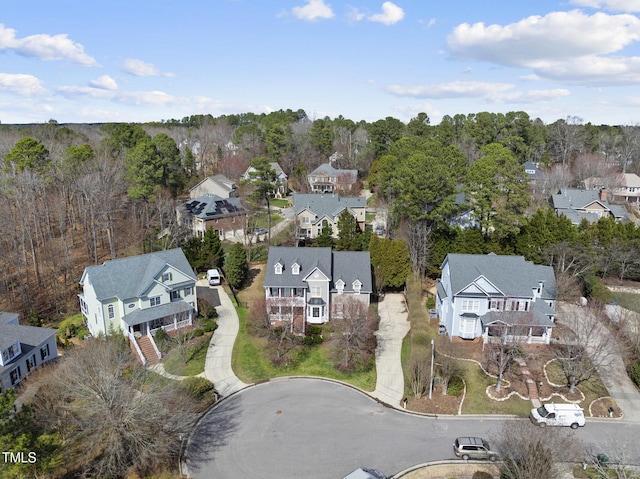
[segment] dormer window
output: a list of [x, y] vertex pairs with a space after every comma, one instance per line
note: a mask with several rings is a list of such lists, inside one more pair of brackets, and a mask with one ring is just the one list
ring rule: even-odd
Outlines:
[[162, 276], [162, 281], [165, 282], [171, 281], [172, 277], [172, 276], [171, 272], [164, 272]]
[[335, 284], [337, 291], [338, 294], [342, 294], [344, 290], [345, 282], [341, 279], [339, 279]]
[[352, 284], [354, 292], [357, 294], [359, 294], [361, 290], [362, 284], [359, 280], [355, 280]]
[[283, 270], [283, 265], [279, 262], [275, 264], [275, 274], [280, 275], [282, 274]]
[[298, 263], [294, 263], [291, 268], [292, 268], [292, 274], [294, 275], [298, 275], [300, 272], [300, 266]]

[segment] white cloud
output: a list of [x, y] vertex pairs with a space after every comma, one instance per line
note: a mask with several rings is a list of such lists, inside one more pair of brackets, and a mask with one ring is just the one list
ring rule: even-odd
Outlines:
[[81, 44], [71, 41], [66, 34], [51, 35], [43, 34], [38, 34], [20, 38], [16, 38], [16, 30], [4, 26], [4, 24], [0, 24], [0, 51], [5, 50], [13, 51], [19, 55], [29, 57], [35, 57], [41, 60], [50, 61], [54, 61], [58, 60], [69, 61], [90, 67], [99, 65], [96, 60], [84, 52], [84, 48]]
[[569, 4], [587, 7], [610, 10], [610, 11], [633, 12], [640, 12], [640, 0], [570, 0]]
[[45, 89], [41, 85], [40, 80], [34, 76], [26, 74], [14, 74], [0, 73], [0, 90], [5, 90], [25, 97], [36, 96], [45, 93]]
[[510, 92], [494, 95], [490, 97], [490, 101], [501, 103], [537, 103], [555, 101], [559, 99], [570, 95], [570, 91], [566, 89], [549, 89], [545, 90], [530, 90], [518, 92]]
[[629, 83], [640, 80], [640, 68], [637, 57], [617, 57], [610, 56], [640, 40], [640, 18], [630, 14], [610, 15], [602, 13], [588, 15], [578, 10], [566, 12], [553, 12], [543, 16], [532, 16], [508, 25], [462, 24], [456, 27], [447, 39], [450, 51], [456, 58], [470, 58], [506, 66], [532, 68], [539, 76], [561, 80], [597, 84]]
[[104, 75], [94, 80], [90, 80], [89, 84], [93, 87], [106, 90], [117, 90], [118, 86], [115, 80], [108, 75]]
[[385, 25], [391, 25], [396, 23], [402, 20], [405, 15], [403, 9], [388, 0], [382, 4], [382, 13], [375, 14], [368, 17], [367, 18], [369, 21], [381, 23]]
[[122, 66], [122, 71], [138, 77], [155, 77], [160, 76], [171, 77], [175, 76], [171, 73], [163, 72], [157, 67], [151, 63], [148, 63], [138, 59], [126, 59]]
[[131, 105], [166, 105], [179, 103], [179, 99], [164, 92], [158, 91], [125, 91], [107, 90], [102, 88], [71, 86], [62, 86], [56, 89], [58, 93], [68, 98], [85, 97], [114, 101]]
[[386, 87], [386, 91], [396, 96], [402, 97], [425, 98], [437, 99], [448, 98], [477, 97], [484, 97], [499, 92], [514, 88], [514, 85], [506, 83], [479, 82], [473, 81], [468, 82], [464, 81], [456, 81], [454, 82], [422, 86], [417, 86], [407, 87], [396, 85], [391, 85]]
[[352, 7], [348, 7], [347, 18], [350, 22], [358, 22], [364, 19], [366, 15], [359, 10], [358, 8]]
[[526, 75], [523, 75], [519, 77], [520, 80], [527, 81], [536, 81], [540, 80], [540, 76], [539, 76], [536, 74], [530, 74]]
[[299, 19], [310, 21], [313, 21], [319, 19], [329, 19], [334, 17], [334, 13], [330, 5], [325, 3], [324, 0], [305, 0], [307, 1], [306, 5], [295, 7], [292, 10], [293, 15]]

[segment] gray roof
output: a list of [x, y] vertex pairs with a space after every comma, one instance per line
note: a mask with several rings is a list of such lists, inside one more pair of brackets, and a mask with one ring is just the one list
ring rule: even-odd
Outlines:
[[107, 261], [101, 265], [86, 267], [81, 280], [81, 284], [88, 275], [98, 300], [117, 298], [124, 300], [141, 296], [160, 272], [168, 265], [188, 276], [192, 281], [196, 281], [196, 277], [183, 252], [180, 248], [173, 249]]
[[[303, 279], [317, 267], [330, 279], [330, 287], [335, 290], [335, 281], [342, 279], [345, 283], [345, 291], [352, 291], [352, 283], [357, 279], [362, 283], [361, 292], [372, 292], [372, 282], [369, 252], [332, 252], [331, 248], [299, 247], [270, 247], [269, 251], [266, 274], [264, 283], [265, 287], [284, 287], [307, 288], [307, 284]], [[300, 266], [300, 274], [293, 275], [291, 266], [295, 263]], [[283, 274], [275, 274], [275, 265], [279, 262], [283, 267]]]
[[329, 194], [293, 194], [294, 211], [296, 215], [306, 209], [315, 214], [319, 219], [326, 215], [332, 219], [339, 215], [343, 209], [366, 208], [366, 197], [341, 197], [337, 195]]
[[[18, 322], [18, 313], [0, 312], [0, 350], [4, 349], [18, 341], [20, 342], [21, 348], [21, 357], [38, 347], [56, 334], [57, 329], [20, 325]], [[0, 374], [13, 366], [17, 358], [14, 358], [7, 366], [0, 366]]]
[[195, 199], [188, 201], [181, 207], [192, 215], [206, 220], [231, 216], [236, 216], [240, 214], [244, 214], [245, 210], [241, 203], [239, 198], [222, 198], [214, 194], [206, 194]]
[[557, 295], [556, 283], [553, 268], [549, 266], [536, 265], [520, 256], [511, 256], [490, 254], [486, 255], [460, 254], [448, 254], [443, 263], [449, 262], [452, 294], [456, 295], [482, 275], [506, 296], [528, 298], [532, 297], [532, 288], [537, 288], [540, 281], [544, 283], [541, 299], [554, 300]]
[[337, 176], [345, 174], [351, 174], [357, 176], [357, 170], [353, 169], [337, 169], [333, 167], [330, 163], [324, 163], [311, 172], [308, 176], [311, 176], [323, 173], [327, 174], [329, 176]]
[[552, 195], [551, 199], [553, 207], [557, 212], [565, 215], [575, 224], [579, 224], [583, 219], [587, 219], [591, 224], [599, 219], [598, 214], [591, 214], [581, 211], [592, 203], [597, 202], [610, 211], [613, 216], [618, 220], [627, 221], [629, 218], [625, 207], [621, 205], [610, 205], [607, 200], [600, 200], [600, 190], [564, 189], [557, 194]]
[[237, 188], [236, 183], [225, 176], [221, 174], [216, 174], [218, 175], [210, 176], [205, 178], [190, 189], [189, 192], [194, 190], [204, 183], [208, 181], [212, 181], [218, 185], [222, 188], [229, 192], [233, 191]]
[[193, 306], [183, 300], [180, 300], [145, 309], [138, 309], [122, 318], [127, 325], [132, 326], [148, 322], [156, 319], [188, 312], [193, 311]]
[[555, 313], [545, 302], [539, 301], [531, 303], [531, 310], [527, 312], [521, 311], [491, 311], [484, 315], [481, 320], [484, 326], [496, 322], [501, 322], [513, 326], [532, 326], [555, 327], [552, 317]]

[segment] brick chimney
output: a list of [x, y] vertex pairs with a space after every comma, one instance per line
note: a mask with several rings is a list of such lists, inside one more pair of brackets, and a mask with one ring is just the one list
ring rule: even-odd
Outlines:
[[601, 188], [599, 193], [600, 201], [605, 202], [607, 201], [607, 191], [605, 188]]

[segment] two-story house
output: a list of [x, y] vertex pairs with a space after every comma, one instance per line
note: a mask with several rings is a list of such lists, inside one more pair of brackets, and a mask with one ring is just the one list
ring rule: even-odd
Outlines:
[[441, 325], [451, 338], [475, 339], [482, 336], [485, 342], [490, 342], [495, 337], [503, 338], [510, 335], [528, 343], [549, 344], [555, 321], [556, 284], [553, 267], [536, 265], [520, 256], [512, 256], [460, 254], [448, 254], [442, 265], [442, 274], [436, 285], [436, 311]]
[[272, 324], [277, 325], [285, 324], [298, 333], [304, 333], [307, 324], [322, 324], [330, 320], [337, 304], [346, 298], [354, 298], [361, 301], [368, 307], [372, 290], [371, 266], [369, 252], [334, 252], [329, 248], [270, 247], [264, 284], [265, 290], [267, 313]]
[[0, 312], [0, 391], [15, 387], [24, 378], [37, 367], [46, 362], [55, 359], [58, 355], [55, 335], [57, 330], [48, 328], [29, 326], [19, 324], [18, 313]]
[[222, 240], [242, 236], [245, 227], [246, 211], [242, 205], [239, 198], [232, 197], [228, 198], [222, 198], [213, 194], [206, 194], [181, 205], [176, 208], [177, 219], [179, 224], [189, 229], [194, 236], [202, 237], [208, 228], [213, 228]]
[[590, 223], [596, 222], [603, 217], [613, 217], [617, 221], [628, 221], [629, 219], [626, 209], [623, 205], [610, 204], [607, 197], [607, 190], [603, 188], [597, 191], [593, 190], [569, 189], [563, 189], [558, 193], [551, 196], [551, 203], [556, 214], [565, 216], [571, 220], [572, 224], [578, 225], [585, 219]]
[[362, 197], [342, 197], [331, 194], [293, 194], [293, 200], [297, 234], [297, 238], [315, 238], [321, 233], [323, 229], [330, 226], [332, 230], [332, 236], [337, 238], [339, 233], [338, 228], [338, 218], [343, 211], [347, 210], [355, 219], [360, 229], [364, 231], [366, 206], [366, 199]]
[[196, 277], [184, 254], [180, 248], [168, 250], [107, 261], [102, 264], [85, 268], [80, 283], [84, 291], [79, 295], [80, 307], [90, 333], [94, 336], [110, 334], [115, 331], [121, 331], [130, 339], [143, 363], [159, 360], [160, 354], [152, 337], [160, 327], [168, 332], [191, 327], [194, 315], [197, 311]]
[[[289, 190], [288, 187], [288, 176], [283, 170], [279, 163], [275, 162], [270, 162], [271, 169], [275, 170], [276, 176], [276, 188], [273, 193], [274, 197], [279, 198], [287, 196]], [[255, 173], [256, 169], [250, 165], [249, 167], [242, 176], [242, 180], [250, 180], [251, 178], [250, 173]]]
[[239, 195], [236, 183], [221, 174], [207, 177], [194, 186], [189, 191], [189, 195], [191, 199], [197, 199], [197, 198], [207, 194], [212, 194], [222, 198], [237, 198]]
[[312, 193], [333, 193], [339, 190], [346, 191], [350, 191], [357, 180], [357, 170], [337, 169], [333, 167], [329, 162], [321, 165], [310, 173], [307, 177]]

